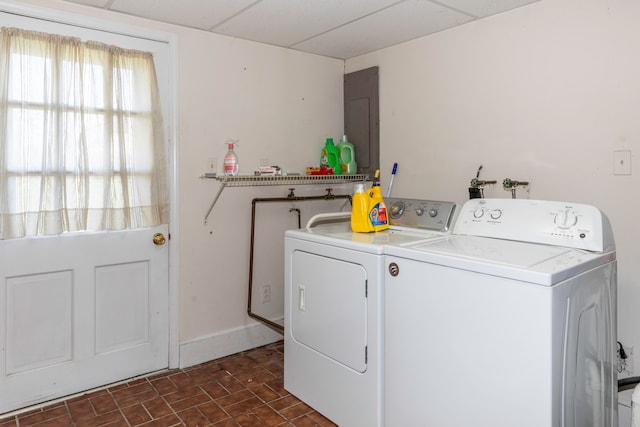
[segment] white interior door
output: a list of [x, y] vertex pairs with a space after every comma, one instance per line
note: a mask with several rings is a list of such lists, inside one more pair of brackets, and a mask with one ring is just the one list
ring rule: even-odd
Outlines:
[[[0, 413], [63, 396], [141, 374], [168, 367], [168, 252], [167, 225], [157, 227], [123, 232], [85, 233], [55, 237], [31, 238], [0, 241], [0, 320], [0, 341], [3, 350], [0, 354]], [[155, 233], [161, 233], [167, 241], [153, 242]]]
[[[153, 228], [101, 233], [81, 233], [51, 237], [43, 237], [0, 241], [0, 413], [169, 367], [169, 257], [168, 224]], [[141, 34], [121, 25], [48, 10], [40, 7], [0, 0], [0, 25], [73, 36], [153, 53], [159, 87], [163, 104], [166, 134], [173, 134], [168, 123], [173, 123], [170, 66], [170, 48], [167, 42], [154, 40], [154, 34]], [[153, 244], [153, 235], [161, 232], [167, 241], [160, 245]]]

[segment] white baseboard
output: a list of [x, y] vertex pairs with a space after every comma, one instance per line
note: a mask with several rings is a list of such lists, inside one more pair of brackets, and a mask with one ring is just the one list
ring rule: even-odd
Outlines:
[[247, 350], [279, 341], [283, 339], [282, 333], [276, 331], [262, 324], [254, 324], [242, 327], [219, 332], [215, 334], [196, 338], [185, 342], [180, 343], [179, 367], [184, 368], [216, 359]]

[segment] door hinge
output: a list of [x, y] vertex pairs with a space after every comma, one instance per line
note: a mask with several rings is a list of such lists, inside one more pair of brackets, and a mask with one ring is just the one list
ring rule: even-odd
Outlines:
[[369, 363], [368, 362], [368, 346], [365, 346], [365, 364]]
[[365, 280], [365, 298], [368, 298], [368, 280]]

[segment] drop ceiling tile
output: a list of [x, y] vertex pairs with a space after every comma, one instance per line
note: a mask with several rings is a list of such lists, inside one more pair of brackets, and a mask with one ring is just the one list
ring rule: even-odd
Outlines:
[[65, 0], [70, 2], [103, 8], [165, 22], [208, 30], [218, 33], [259, 42], [294, 48], [298, 50], [344, 59], [420, 37], [480, 18], [530, 4], [541, 0]]
[[441, 4], [466, 13], [479, 18], [488, 16], [536, 2], [541, 0], [436, 0]]
[[424, 0], [407, 0], [394, 6], [303, 42], [296, 44], [293, 48], [322, 55], [346, 59], [430, 34], [471, 21], [472, 17]]
[[207, 30], [220, 23], [254, 3], [257, 0], [182, 0], [178, 1], [174, 0], [115, 0], [109, 9], [150, 19], [166, 22]]
[[263, 0], [212, 30], [217, 33], [283, 46], [288, 46], [327, 31], [356, 19], [376, 12], [399, 2], [399, 0], [290, 0]]

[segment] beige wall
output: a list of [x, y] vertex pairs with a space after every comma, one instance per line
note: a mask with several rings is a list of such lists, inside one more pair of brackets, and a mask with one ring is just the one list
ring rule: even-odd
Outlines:
[[[256, 323], [247, 317], [246, 311], [251, 213], [251, 200], [255, 197], [286, 197], [287, 187], [226, 188], [215, 206], [207, 225], [203, 225], [203, 218], [218, 188], [217, 181], [198, 179], [206, 166], [206, 157], [216, 157], [220, 173], [226, 149], [223, 144], [227, 137], [239, 138], [238, 154], [241, 172], [252, 172], [264, 158], [288, 171], [303, 173], [305, 166], [317, 165], [325, 136], [339, 137], [343, 127], [342, 102], [343, 61], [316, 56], [196, 31], [180, 30], [180, 180], [180, 340], [187, 344], [183, 361], [199, 359], [192, 353], [225, 354], [227, 348], [234, 349], [236, 340], [244, 342], [245, 327]], [[285, 206], [271, 209], [265, 219], [265, 208], [258, 210], [261, 230], [257, 234], [256, 257], [260, 260], [274, 252], [279, 254], [279, 261], [255, 271], [256, 287], [271, 281], [273, 301], [282, 300], [282, 231], [277, 241], [263, 235], [282, 220], [293, 219]], [[318, 194], [324, 189], [295, 186], [297, 194]], [[258, 346], [269, 339], [269, 335], [245, 340]], [[298, 225], [289, 221], [288, 226], [278, 225], [280, 231]]]
[[[538, 3], [434, 35], [346, 61], [346, 72], [376, 65], [380, 67], [380, 95], [381, 161], [383, 184], [388, 178], [394, 161], [400, 164], [394, 184], [394, 195], [451, 200], [461, 203], [468, 199], [467, 186], [481, 163], [484, 167], [480, 178], [498, 180], [499, 185], [506, 178], [531, 181], [530, 192], [519, 192], [518, 197], [591, 203], [599, 207], [609, 216], [614, 229], [619, 259], [618, 336], [625, 345], [640, 346], [640, 264], [637, 259], [640, 230], [638, 226], [640, 169], [640, 71], [640, 2], [628, 0], [543, 0]], [[614, 150], [632, 150], [632, 176], [613, 175], [613, 154]], [[511, 197], [498, 185], [485, 191], [488, 197]]]

